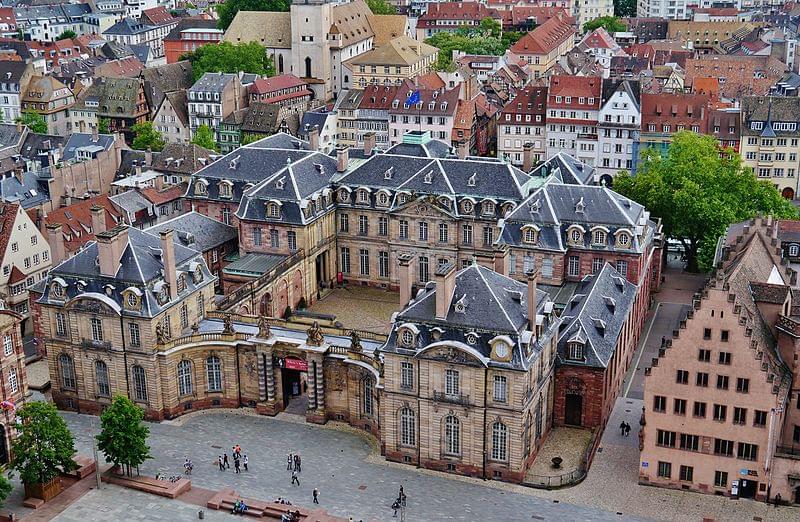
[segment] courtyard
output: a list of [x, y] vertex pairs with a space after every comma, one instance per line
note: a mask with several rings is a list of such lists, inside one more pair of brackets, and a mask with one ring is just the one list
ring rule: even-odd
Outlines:
[[352, 285], [335, 289], [328, 293], [310, 307], [309, 311], [314, 313], [334, 315], [343, 328], [363, 330], [384, 334], [388, 334], [391, 329], [391, 315], [400, 310], [399, 293], [375, 288]]

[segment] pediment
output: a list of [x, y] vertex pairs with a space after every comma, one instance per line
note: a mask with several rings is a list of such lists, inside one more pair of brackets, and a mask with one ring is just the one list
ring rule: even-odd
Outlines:
[[392, 214], [407, 215], [414, 217], [424, 217], [439, 218], [444, 217], [451, 218], [455, 217], [452, 210], [444, 207], [442, 203], [436, 200], [436, 198], [431, 196], [424, 196], [419, 198], [393, 210]]

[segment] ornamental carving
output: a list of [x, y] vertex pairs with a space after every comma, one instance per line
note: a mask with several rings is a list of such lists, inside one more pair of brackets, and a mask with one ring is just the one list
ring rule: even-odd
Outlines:
[[261, 338], [267, 339], [271, 337], [271, 329], [269, 323], [267, 319], [264, 315], [259, 316], [258, 327], [259, 331], [258, 336]]
[[170, 340], [170, 336], [165, 330], [162, 324], [160, 322], [156, 324], [156, 336], [157, 344], [164, 344]]
[[321, 346], [324, 341], [324, 337], [322, 333], [321, 329], [317, 321], [314, 321], [311, 327], [307, 331], [307, 337], [306, 344], [310, 346]]
[[362, 352], [362, 348], [359, 335], [355, 330], [351, 330], [350, 335], [351, 342], [350, 351], [359, 353]]
[[231, 334], [235, 331], [233, 329], [231, 315], [227, 313], [224, 317], [223, 324], [223, 333], [226, 334]]
[[424, 354], [424, 358], [450, 363], [463, 365], [478, 366], [477, 361], [471, 356], [460, 350], [452, 347], [434, 350], [430, 350]]

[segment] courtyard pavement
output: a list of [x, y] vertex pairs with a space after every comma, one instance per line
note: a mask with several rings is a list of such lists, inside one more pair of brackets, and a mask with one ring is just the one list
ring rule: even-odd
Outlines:
[[371, 331], [379, 333], [388, 334], [391, 328], [391, 315], [400, 310], [399, 293], [373, 288], [352, 285], [344, 288], [336, 288], [310, 307], [309, 311], [317, 313], [335, 315], [338, 322], [342, 323], [343, 327]]

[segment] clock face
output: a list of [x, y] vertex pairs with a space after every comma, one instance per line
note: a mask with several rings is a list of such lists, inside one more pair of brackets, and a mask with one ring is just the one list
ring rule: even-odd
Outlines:
[[507, 358], [509, 354], [509, 346], [504, 343], [498, 343], [495, 348], [495, 352], [498, 357], [501, 358]]

